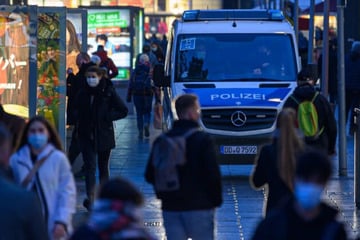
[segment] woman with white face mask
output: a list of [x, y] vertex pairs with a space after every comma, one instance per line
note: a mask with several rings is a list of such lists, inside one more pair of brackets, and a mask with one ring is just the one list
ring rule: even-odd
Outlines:
[[76, 189], [70, 165], [66, 155], [63, 151], [59, 136], [51, 124], [43, 116], [34, 116], [25, 126], [21, 139], [20, 144], [15, 153], [11, 156], [10, 165], [14, 174], [15, 181], [20, 184], [28, 190], [35, 192], [42, 207], [43, 216], [48, 227], [49, 239], [64, 239], [71, 233], [72, 227], [72, 214], [75, 213], [76, 197]]
[[[94, 199], [94, 190], [96, 181], [95, 174], [97, 165], [98, 166], [100, 182], [101, 183], [109, 179], [109, 161], [111, 149], [115, 147], [115, 143], [113, 122], [127, 116], [128, 110], [125, 104], [117, 93], [110, 80], [105, 77], [105, 71], [97, 66], [92, 66], [87, 69], [86, 74], [86, 85], [78, 94], [75, 103], [75, 116], [78, 133], [79, 146], [83, 157], [85, 174], [85, 178], [87, 198], [83, 202], [84, 207], [89, 210]], [[99, 163], [96, 164], [96, 158]]]

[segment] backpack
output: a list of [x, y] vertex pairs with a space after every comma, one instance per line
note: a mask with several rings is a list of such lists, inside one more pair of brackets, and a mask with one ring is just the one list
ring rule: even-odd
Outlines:
[[298, 126], [299, 128], [307, 139], [311, 139], [315, 140], [316, 139], [320, 136], [324, 129], [324, 125], [320, 130], [319, 128], [318, 117], [318, 113], [315, 105], [314, 104], [315, 99], [316, 99], [319, 94], [317, 91], [311, 100], [312, 101], [306, 100], [299, 102], [292, 94], [291, 97], [298, 105], [297, 114], [297, 120]]
[[179, 166], [183, 166], [186, 162], [186, 139], [191, 135], [200, 130], [194, 128], [179, 136], [168, 136], [164, 133], [158, 137], [154, 144], [152, 148], [152, 155], [151, 162], [154, 168], [155, 172], [155, 182], [154, 184], [155, 192], [164, 192], [175, 191], [180, 189], [180, 183], [177, 168]]
[[149, 90], [152, 88], [151, 83], [151, 78], [148, 72], [144, 71], [142, 71], [138, 73], [135, 71], [134, 70], [133, 81], [133, 89], [136, 91], [140, 91]]

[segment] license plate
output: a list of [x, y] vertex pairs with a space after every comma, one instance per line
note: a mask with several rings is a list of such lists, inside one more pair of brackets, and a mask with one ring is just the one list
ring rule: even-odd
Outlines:
[[220, 146], [220, 153], [223, 154], [257, 154], [257, 146]]

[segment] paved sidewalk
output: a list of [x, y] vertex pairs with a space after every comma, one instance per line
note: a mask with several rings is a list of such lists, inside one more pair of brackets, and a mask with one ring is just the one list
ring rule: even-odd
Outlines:
[[[159, 200], [156, 199], [151, 185], [146, 183], [143, 176], [145, 166], [149, 152], [150, 144], [154, 137], [160, 133], [159, 130], [151, 129], [151, 138], [146, 140], [137, 139], [136, 120], [133, 114], [124, 119], [116, 122], [116, 140], [117, 146], [112, 152], [111, 156], [110, 171], [112, 177], [119, 176], [125, 177], [134, 183], [141, 191], [144, 195], [145, 199], [145, 204], [143, 208], [144, 224], [149, 230], [160, 239], [165, 239]], [[217, 240], [250, 239], [255, 228], [262, 215], [264, 193], [261, 191], [253, 191], [249, 185], [248, 179], [253, 166], [239, 166], [227, 165], [221, 167], [223, 178], [223, 190], [224, 202], [221, 208], [218, 209], [216, 217], [217, 230]], [[352, 156], [353, 142], [348, 139], [348, 177], [340, 177], [335, 174], [326, 189], [324, 197], [331, 204], [340, 210], [341, 216], [347, 227], [350, 239], [360, 234], [360, 212], [356, 208], [354, 202], [353, 183], [353, 165]], [[82, 202], [85, 197], [85, 188], [83, 180], [77, 179], [78, 196], [77, 199], [77, 212], [74, 217], [74, 223], [75, 227], [82, 223], [87, 217], [87, 211], [82, 207]], [[78, 159], [74, 166], [80, 166], [81, 159]], [[337, 166], [337, 160], [334, 160], [334, 166]]]

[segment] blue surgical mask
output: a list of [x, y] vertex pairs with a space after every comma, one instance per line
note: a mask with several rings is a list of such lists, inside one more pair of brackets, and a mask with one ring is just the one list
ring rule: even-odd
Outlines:
[[41, 133], [37, 133], [35, 134], [30, 134], [28, 137], [28, 142], [32, 148], [33, 147], [35, 149], [40, 149], [45, 146], [48, 142], [48, 136], [45, 134]]
[[308, 182], [297, 181], [295, 184], [294, 194], [299, 205], [305, 210], [309, 210], [313, 209], [319, 205], [321, 201], [321, 197], [323, 189], [321, 185]]

